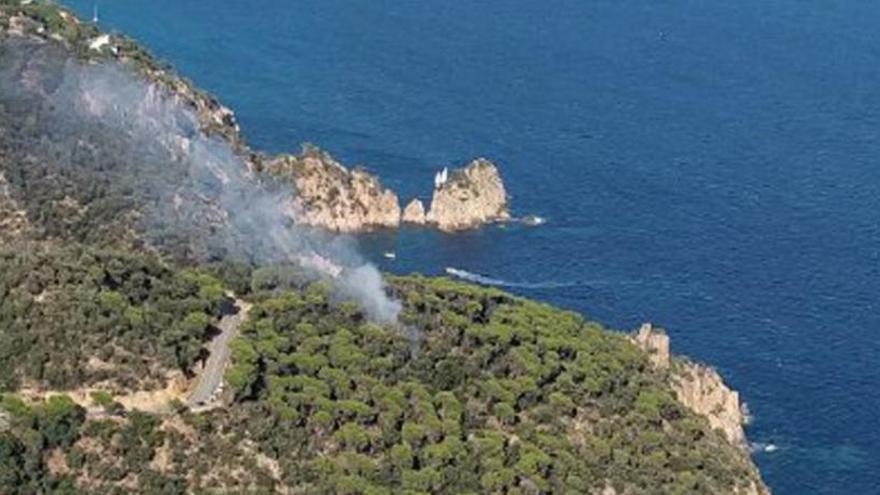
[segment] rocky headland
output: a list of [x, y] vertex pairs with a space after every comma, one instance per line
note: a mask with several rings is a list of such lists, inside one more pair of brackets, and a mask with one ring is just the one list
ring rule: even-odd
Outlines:
[[670, 382], [679, 400], [694, 412], [707, 418], [712, 427], [721, 431], [730, 442], [745, 448], [745, 434], [743, 428], [748, 419], [744, 404], [741, 404], [738, 392], [731, 390], [724, 382], [720, 375], [711, 367], [679, 358], [673, 358], [670, 349], [670, 339], [664, 331], [646, 322], [633, 337], [634, 342], [649, 354], [652, 365], [659, 369], [669, 372]]
[[262, 169], [274, 176], [285, 178], [293, 185], [292, 206], [293, 217], [299, 224], [337, 232], [354, 233], [380, 228], [397, 228], [404, 224], [436, 228], [447, 233], [471, 229], [492, 223], [510, 220], [507, 195], [498, 167], [487, 159], [479, 158], [462, 168], [450, 171], [447, 167], [436, 174], [432, 200], [427, 209], [421, 199], [413, 198], [401, 209], [398, 195], [392, 190], [382, 185], [380, 178], [359, 167], [348, 169], [337, 161], [328, 153], [307, 144], [300, 155], [284, 155], [262, 159]]
[[477, 228], [486, 224], [510, 219], [506, 192], [497, 166], [482, 157], [457, 170], [440, 172], [444, 180], [435, 180], [432, 201], [429, 210], [417, 199], [401, 209], [397, 193], [382, 185], [379, 177], [360, 167], [349, 168], [335, 160], [330, 154], [310, 145], [304, 145], [302, 153], [269, 156], [249, 148], [242, 136], [234, 112], [219, 102], [217, 98], [197, 88], [189, 81], [177, 75], [168, 67], [155, 59], [134, 41], [122, 35], [101, 33], [94, 25], [83, 23], [65, 10], [39, 4], [23, 3], [18, 12], [10, 10], [0, 13], [0, 28], [3, 34], [44, 42], [59, 42], [82, 59], [95, 63], [114, 60], [134, 69], [159, 89], [192, 110], [198, 116], [201, 132], [227, 140], [244, 160], [250, 172], [266, 172], [289, 180], [291, 187], [291, 217], [299, 224], [335, 232], [354, 233], [383, 228], [399, 228], [402, 223], [432, 227], [448, 232]]
[[[680, 403], [695, 413], [707, 419], [711, 428], [722, 433], [728, 442], [745, 452], [749, 451], [743, 426], [749, 422], [746, 405], [740, 401], [739, 393], [729, 388], [714, 368], [679, 357], [673, 357], [670, 350], [670, 337], [662, 330], [646, 322], [631, 339], [634, 343], [648, 353], [651, 364], [657, 369], [667, 374], [670, 385]], [[757, 495], [769, 494], [767, 487], [759, 480], [741, 489], [738, 493], [742, 494]]]
[[392, 191], [384, 187], [377, 177], [360, 168], [349, 170], [332, 158], [329, 154], [308, 145], [300, 155], [281, 155], [265, 162], [265, 170], [271, 174], [289, 180], [296, 192], [292, 197], [293, 216], [299, 224], [339, 232], [357, 232], [373, 228], [393, 228], [399, 226], [401, 218], [398, 196]]

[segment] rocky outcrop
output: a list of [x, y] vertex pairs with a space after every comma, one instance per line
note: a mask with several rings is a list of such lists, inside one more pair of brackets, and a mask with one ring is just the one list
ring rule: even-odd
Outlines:
[[681, 371], [673, 377], [673, 387], [679, 400], [687, 407], [696, 413], [706, 417], [713, 428], [722, 431], [731, 443], [739, 445], [745, 445], [745, 436], [743, 428], [747, 420], [740, 402], [739, 393], [727, 387], [718, 373], [710, 367], [690, 362], [683, 364]]
[[509, 220], [508, 201], [506, 191], [497, 168], [493, 163], [484, 159], [476, 159], [462, 170], [453, 171], [450, 175], [445, 169], [435, 179], [435, 187], [430, 208], [426, 218], [427, 222], [444, 231], [458, 231], [472, 228], [488, 223]]
[[446, 169], [435, 177], [435, 189], [430, 211], [426, 212], [422, 200], [412, 199], [401, 213], [396, 193], [382, 185], [378, 178], [362, 169], [350, 170], [316, 147], [307, 144], [300, 155], [282, 155], [272, 158], [258, 158], [255, 169], [290, 180], [294, 189], [291, 210], [295, 221], [300, 224], [338, 232], [354, 233], [380, 228], [397, 228], [402, 223], [417, 225], [430, 225], [445, 231], [457, 231], [478, 227], [487, 223], [508, 220], [510, 216], [507, 210], [507, 197], [497, 166], [486, 160], [479, 158], [463, 169], [450, 173]]
[[655, 329], [651, 323], [644, 323], [634, 338], [636, 344], [644, 350], [649, 353], [650, 359], [654, 366], [664, 369], [670, 367], [670, 343], [669, 338], [661, 329]]
[[215, 98], [202, 91], [161, 63], [132, 40], [122, 35], [101, 33], [94, 25], [80, 22], [73, 14], [61, 7], [53, 6], [48, 11], [60, 17], [47, 21], [47, 7], [24, 1], [20, 6], [4, 6], [0, 11], [0, 36], [24, 36], [43, 41], [59, 42], [84, 59], [92, 61], [114, 60], [134, 69], [170, 98], [192, 109], [198, 117], [201, 132], [225, 139], [242, 158], [250, 172], [258, 171], [279, 172], [293, 179], [295, 198], [292, 202], [295, 221], [301, 224], [338, 232], [360, 232], [382, 227], [397, 227], [403, 222], [419, 225], [429, 224], [445, 231], [456, 231], [479, 227], [484, 224], [509, 219], [506, 193], [496, 166], [487, 160], [477, 159], [462, 170], [443, 174], [442, 181], [436, 181], [430, 211], [419, 201], [410, 202], [402, 216], [396, 193], [382, 186], [377, 177], [359, 169], [348, 170], [325, 153], [309, 152], [296, 156], [267, 157], [249, 148], [242, 137], [234, 113]]
[[[713, 368], [681, 358], [673, 358], [670, 352], [670, 339], [664, 331], [646, 322], [632, 338], [633, 342], [649, 354], [650, 361], [657, 369], [667, 373], [670, 378], [672, 388], [679, 402], [696, 414], [706, 418], [711, 428], [720, 431], [731, 444], [740, 448], [743, 456], [747, 458], [749, 454], [743, 428], [748, 418], [738, 393], [727, 386], [719, 374]], [[739, 486], [734, 491], [734, 495], [769, 495], [770, 491], [763, 482], [756, 467], [750, 463], [751, 474], [747, 483]]]
[[292, 210], [294, 219], [298, 224], [326, 229], [338, 232], [357, 232], [380, 227], [398, 227], [402, 218], [397, 195], [392, 191], [383, 187], [377, 177], [361, 169], [349, 170], [334, 160], [326, 153], [312, 147], [306, 147], [301, 155], [283, 155], [270, 160], [265, 164], [267, 172], [291, 180], [295, 189], [292, 199]]
[[669, 337], [661, 330], [648, 323], [643, 325], [633, 339], [636, 344], [650, 354], [650, 359], [653, 365], [661, 369], [670, 369], [672, 385], [680, 402], [694, 412], [707, 418], [712, 427], [721, 431], [731, 443], [745, 446], [745, 436], [743, 428], [747, 419], [740, 401], [739, 394], [727, 387], [720, 375], [711, 367], [683, 360], [671, 360]]
[[408, 203], [403, 212], [402, 218], [402, 222], [417, 225], [424, 225], [426, 222], [426, 212], [423, 203], [418, 199], [413, 199]]

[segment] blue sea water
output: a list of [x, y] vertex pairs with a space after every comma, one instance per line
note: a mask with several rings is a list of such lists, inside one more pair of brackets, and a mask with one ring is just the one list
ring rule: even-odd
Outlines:
[[[417, 229], [363, 237], [363, 250], [387, 271], [439, 274], [451, 266], [512, 284], [509, 290], [580, 311], [614, 328], [631, 329], [648, 320], [669, 328], [675, 351], [715, 365], [747, 401], [755, 417], [749, 439], [779, 448], [754, 454], [766, 480], [777, 495], [880, 493], [880, 155], [880, 4], [874, 0], [640, 0], [474, 0], [470, 1], [346, 0], [254, 1], [100, 0], [101, 24], [135, 36], [175, 67], [236, 110], [248, 141], [266, 151], [296, 150], [303, 140], [317, 143], [347, 163], [367, 165], [405, 197], [429, 197], [435, 170], [483, 155], [500, 163], [517, 213], [545, 216], [549, 223], [536, 229], [511, 224], [451, 236]], [[70, 0], [85, 18], [92, 16], [92, 0]], [[386, 250], [398, 253], [394, 262], [381, 257]]]

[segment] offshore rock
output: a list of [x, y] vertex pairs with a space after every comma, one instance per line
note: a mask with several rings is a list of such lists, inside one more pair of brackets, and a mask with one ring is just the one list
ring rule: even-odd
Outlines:
[[424, 225], [426, 222], [426, 215], [423, 203], [418, 199], [413, 199], [408, 204], [403, 211], [402, 222], [418, 225]]
[[430, 209], [426, 217], [427, 222], [444, 231], [456, 231], [470, 229], [489, 223], [509, 220], [508, 200], [505, 188], [497, 168], [492, 162], [484, 159], [477, 159], [461, 170], [453, 171], [450, 175], [446, 169], [435, 177], [435, 187]]
[[314, 147], [307, 146], [300, 155], [282, 155], [268, 161], [265, 165], [267, 172], [292, 181], [295, 191], [292, 201], [293, 219], [301, 225], [321, 228], [337, 232], [351, 233], [380, 228], [394, 228], [400, 225], [401, 214], [397, 194], [383, 186], [378, 178], [362, 169], [349, 170], [337, 162], [328, 154]]

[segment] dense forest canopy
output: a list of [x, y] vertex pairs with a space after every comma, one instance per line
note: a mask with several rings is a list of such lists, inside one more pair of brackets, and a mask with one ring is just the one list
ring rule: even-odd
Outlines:
[[[77, 486], [93, 493], [124, 492], [126, 478], [135, 477], [144, 494], [158, 486], [170, 493], [182, 493], [194, 486], [210, 489], [233, 486], [272, 491], [285, 486], [307, 493], [584, 493], [609, 485], [636, 493], [723, 493], [749, 480], [752, 472], [747, 456], [674, 399], [663, 371], [651, 366], [646, 355], [622, 335], [609, 332], [575, 314], [506, 294], [446, 280], [404, 276], [391, 279], [392, 289], [406, 304], [399, 327], [371, 324], [355, 304], [334, 300], [325, 284], [308, 282], [289, 269], [267, 267], [254, 271], [214, 270], [218, 277], [237, 284], [254, 306], [233, 347], [233, 364], [226, 374], [232, 400], [225, 409], [198, 415], [180, 410], [180, 419], [134, 413], [90, 422], [73, 402], [27, 405], [8, 395], [4, 404], [14, 426], [4, 436], [8, 477], [15, 477], [23, 494], [42, 487]], [[156, 344], [172, 341], [165, 366], [182, 366], [178, 345], [193, 311], [207, 315], [224, 303], [219, 278], [186, 270], [175, 276], [149, 261], [129, 256], [128, 267], [115, 257], [72, 248], [41, 253], [44, 267], [69, 265], [73, 280], [80, 280], [76, 266], [86, 260], [101, 281], [108, 277], [104, 263], [118, 263], [115, 283], [117, 317], [144, 305], [168, 306], [167, 325], [153, 329]], [[68, 327], [49, 327], [43, 340], [63, 339], [69, 327], [99, 342], [106, 328], [71, 319]], [[65, 273], [49, 267], [28, 286], [29, 293], [42, 292]], [[49, 406], [63, 411], [63, 427], [40, 420]], [[90, 282], [88, 295], [102, 312], [102, 282]], [[219, 444], [224, 447], [209, 458], [185, 454]], [[271, 459], [247, 474], [229, 468], [255, 463], [255, 459]], [[79, 356], [101, 351], [86, 347], [89, 339], [77, 343]], [[194, 328], [193, 347], [204, 339], [203, 328]], [[24, 440], [34, 435], [52, 436], [29, 446]], [[135, 333], [131, 345], [137, 346], [143, 334]], [[64, 468], [48, 469], [49, 458]], [[25, 363], [12, 357], [8, 366]], [[71, 306], [56, 306], [69, 315]], [[70, 292], [87, 290], [75, 284]]]
[[189, 371], [203, 351], [202, 344], [210, 332], [210, 326], [221, 313], [228, 300], [221, 283], [208, 274], [188, 269], [174, 271], [153, 256], [72, 245], [62, 246], [31, 242], [6, 244], [0, 247], [0, 374], [0, 390], [13, 390], [28, 384], [67, 389], [107, 382], [112, 388], [141, 389], [162, 383], [170, 370]]

